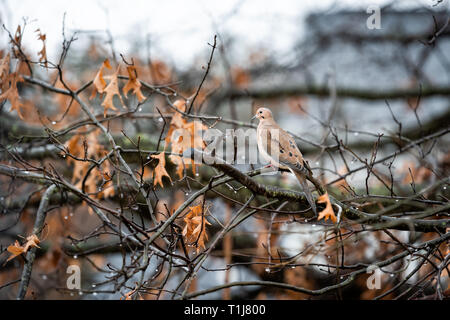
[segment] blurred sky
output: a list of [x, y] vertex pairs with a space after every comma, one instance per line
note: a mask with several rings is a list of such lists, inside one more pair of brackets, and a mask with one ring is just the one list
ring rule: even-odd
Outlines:
[[[233, 0], [229, 1], [217, 0], [201, 0], [197, 1], [175, 0], [158, 1], [154, 0], [103, 1], [83, 0], [74, 1], [58, 0], [24, 0], [18, 1], [0, 0], [0, 19], [12, 33], [24, 17], [28, 17], [28, 28], [23, 41], [32, 52], [40, 51], [41, 45], [33, 31], [39, 28], [47, 35], [47, 51], [49, 59], [55, 58], [58, 53], [62, 38], [61, 33], [64, 12], [66, 12], [66, 27], [69, 35], [71, 30], [102, 30], [109, 29], [115, 40], [116, 51], [132, 55], [136, 52], [129, 52], [131, 42], [138, 41], [143, 47], [148, 34], [151, 40], [151, 55], [167, 59], [179, 67], [187, 66], [192, 63], [194, 58], [208, 54], [210, 49], [207, 44], [216, 32], [226, 36], [231, 36], [238, 42], [243, 54], [247, 53], [251, 50], [264, 50], [270, 53], [282, 55], [286, 54], [300, 37], [307, 27], [303, 23], [304, 17], [311, 11], [346, 7], [366, 9], [370, 4], [382, 5], [392, 1], [378, 0], [365, 1], [345, 0], [338, 1], [328, 0]], [[438, 0], [407, 0], [400, 2], [407, 6], [421, 4], [427, 6], [433, 5]], [[7, 39], [6, 34], [2, 29], [0, 39], [4, 44]], [[87, 39], [86, 35], [79, 35], [80, 41]], [[449, 0], [444, 0], [443, 6], [448, 6]]]

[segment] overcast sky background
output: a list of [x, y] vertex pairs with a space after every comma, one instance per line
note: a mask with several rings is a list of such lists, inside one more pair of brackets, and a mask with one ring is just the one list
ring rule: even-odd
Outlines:
[[[271, 53], [283, 55], [291, 49], [296, 40], [300, 38], [306, 27], [303, 23], [305, 16], [312, 11], [341, 8], [366, 8], [371, 4], [383, 5], [392, 1], [377, 0], [365, 1], [343, 0], [339, 1], [329, 0], [275, 0], [234, 0], [230, 1], [216, 0], [202, 0], [196, 1], [174, 0], [158, 1], [130, 0], [126, 1], [112, 0], [104, 1], [82, 0], [74, 1], [26, 0], [16, 1], [0, 0], [0, 19], [10, 31], [14, 32], [18, 24], [22, 22], [22, 17], [27, 17], [29, 22], [23, 41], [32, 52], [40, 51], [41, 45], [33, 31], [39, 28], [47, 35], [47, 52], [50, 60], [54, 59], [59, 51], [62, 39], [61, 33], [63, 16], [66, 11], [66, 29], [70, 35], [70, 30], [102, 30], [109, 29], [115, 40], [115, 45], [118, 52], [132, 55], [136, 52], [129, 52], [131, 43], [135, 40], [144, 39], [148, 33], [152, 40], [152, 56], [166, 59], [180, 67], [186, 66], [192, 63], [195, 57], [203, 56], [209, 53], [208, 43], [216, 32], [233, 37], [239, 43], [243, 53], [250, 50], [263, 49]], [[403, 6], [432, 5], [438, 0], [409, 0], [401, 2]], [[4, 45], [7, 40], [6, 33], [2, 30], [0, 38]], [[449, 0], [445, 0], [440, 6], [448, 7]], [[80, 42], [89, 37], [80, 35]]]

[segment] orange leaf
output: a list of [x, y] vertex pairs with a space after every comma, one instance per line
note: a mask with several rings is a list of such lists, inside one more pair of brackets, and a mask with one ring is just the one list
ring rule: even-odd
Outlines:
[[0, 95], [0, 102], [7, 99], [10, 101], [11, 106], [10, 111], [16, 110], [20, 118], [23, 120], [24, 118], [21, 112], [21, 107], [23, 107], [22, 101], [21, 103], [20, 101], [20, 97], [18, 93], [17, 86], [17, 82], [23, 82], [23, 78], [15, 73], [13, 73], [8, 76], [8, 80], [10, 84], [10, 87]]
[[203, 212], [203, 207], [202, 203], [197, 205], [189, 208], [190, 210], [184, 219], [185, 225], [182, 234], [186, 239], [189, 243], [195, 243], [197, 248], [197, 253], [201, 248], [205, 248], [205, 241], [208, 240], [208, 236], [206, 232], [206, 225], [212, 224], [208, 222]]
[[201, 131], [203, 130], [207, 130], [209, 128], [199, 121], [195, 120], [182, 126], [189, 132], [191, 139], [190, 143], [189, 148], [199, 149], [203, 149], [205, 147], [205, 143], [203, 139]]
[[168, 177], [170, 181], [172, 181], [165, 168], [165, 154], [166, 153], [162, 152], [158, 155], [152, 155], [151, 158], [154, 158], [159, 160], [154, 172], [155, 173], [154, 182], [154, 186], [156, 186], [156, 184], [161, 184], [159, 185], [163, 188], [164, 186], [161, 178], [165, 176]]
[[[169, 125], [169, 129], [165, 139], [165, 144], [164, 149], [165, 151], [167, 147], [172, 140], [172, 135], [174, 131], [178, 128], [182, 128], [186, 121], [183, 117], [181, 113], [177, 112], [175, 112], [172, 117], [171, 121]], [[173, 103], [174, 107], [183, 112], [185, 112], [186, 108], [186, 105], [184, 100], [179, 99]]]
[[183, 160], [180, 156], [174, 155], [169, 155], [169, 159], [176, 165], [176, 172], [180, 179], [182, 179], [184, 175], [184, 173], [185, 165]]
[[[100, 130], [98, 129], [91, 132], [85, 137], [80, 134], [76, 134], [67, 141], [65, 145], [68, 153], [75, 157], [81, 159], [88, 158], [98, 160], [106, 155], [106, 151], [103, 145], [99, 143], [97, 138]], [[90, 194], [95, 194], [97, 199], [107, 198], [115, 194], [114, 188], [110, 173], [112, 172], [110, 161], [104, 161], [101, 166], [91, 171], [85, 183], [85, 191]], [[72, 183], [76, 183], [77, 188], [81, 189], [83, 180], [90, 166], [90, 162], [75, 159], [68, 156], [66, 157], [68, 164], [73, 163], [74, 165], [73, 170]], [[98, 190], [99, 183], [102, 189], [103, 190], [99, 191]]]
[[25, 245], [24, 246], [24, 251], [27, 252], [30, 247], [35, 247], [39, 248], [38, 243], [39, 245], [40, 241], [38, 237], [34, 234], [28, 237], [27, 236], [27, 241]]
[[120, 70], [120, 67], [118, 67], [116, 72], [111, 76], [111, 80], [110, 82], [104, 90], [106, 94], [106, 95], [102, 104], [101, 104], [104, 108], [104, 117], [106, 117], [107, 111], [108, 109], [117, 110], [117, 109], [114, 105], [113, 101], [113, 97], [116, 95], [118, 96], [123, 106], [123, 101], [119, 91], [118, 82], [118, 74]]
[[4, 58], [0, 60], [0, 79], [2, 80], [7, 77], [9, 73], [10, 56], [9, 52]]
[[21, 246], [20, 245], [18, 241], [16, 240], [14, 244], [15, 245], [12, 245], [8, 246], [7, 251], [11, 253], [12, 255], [6, 260], [9, 261], [16, 257], [25, 252], [24, 248]]
[[109, 69], [111, 69], [112, 68], [110, 64], [108, 59], [105, 59], [103, 63], [95, 77], [93, 81], [94, 86], [94, 90], [90, 98], [91, 99], [92, 99], [96, 96], [97, 92], [101, 94], [103, 94], [104, 90], [105, 89], [107, 85], [105, 80], [104, 79], [103, 74], [103, 70], [105, 67]]
[[[167, 135], [165, 141], [165, 150], [171, 142], [171, 152], [181, 154], [185, 151], [191, 148], [202, 149], [206, 146], [202, 136], [202, 130], [206, 130], [208, 127], [199, 121], [187, 122], [180, 112], [175, 112], [172, 117]], [[172, 155], [168, 157], [177, 167], [177, 174], [182, 179], [184, 170], [187, 165], [191, 164], [194, 175], [196, 171], [196, 165], [193, 159]], [[180, 111], [185, 112], [186, 108], [186, 104], [184, 100], [179, 99], [172, 104]]]
[[40, 29], [37, 29], [36, 32], [38, 32], [38, 40], [41, 40], [43, 44], [43, 48], [38, 52], [39, 58], [39, 62], [43, 62], [46, 69], [48, 66], [47, 56], [46, 49], [46, 42], [45, 44], [46, 39], [46, 35], [41, 33]]
[[30, 247], [40, 247], [37, 245], [41, 242], [40, 241], [37, 236], [34, 234], [28, 237], [27, 236], [27, 241], [24, 246], [21, 246], [19, 242], [16, 240], [14, 244], [15, 245], [12, 245], [8, 246], [7, 251], [11, 253], [12, 255], [6, 260], [9, 261], [13, 259], [23, 253], [25, 253], [28, 251]]
[[136, 67], [132, 66], [127, 66], [127, 70], [129, 75], [129, 79], [125, 86], [123, 88], [123, 92], [126, 98], [129, 91], [129, 90], [133, 90], [133, 92], [136, 96], [139, 102], [141, 102], [146, 99], [145, 98], [141, 91], [141, 84], [137, 78]]
[[326, 203], [326, 205], [325, 209], [320, 212], [319, 213], [318, 221], [324, 218], [324, 220], [326, 220], [331, 219], [335, 224], [337, 221], [337, 217], [336, 217], [329, 198], [328, 193], [325, 193], [318, 198], [317, 202], [320, 203]]

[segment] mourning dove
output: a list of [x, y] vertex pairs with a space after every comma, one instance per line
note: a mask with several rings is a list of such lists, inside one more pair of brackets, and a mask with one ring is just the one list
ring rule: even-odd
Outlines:
[[271, 111], [266, 108], [259, 108], [253, 118], [259, 119], [259, 123], [257, 129], [257, 143], [260, 154], [265, 160], [269, 161], [271, 165], [281, 169], [286, 169], [295, 175], [303, 189], [307, 200], [315, 214], [317, 215], [316, 206], [306, 180], [306, 176], [312, 177], [312, 172], [308, 164], [303, 158], [302, 154], [295, 142], [294, 138], [279, 126], [274, 120]]

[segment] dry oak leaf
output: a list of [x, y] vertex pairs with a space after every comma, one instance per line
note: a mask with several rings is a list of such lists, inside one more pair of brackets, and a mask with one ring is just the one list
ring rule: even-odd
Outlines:
[[192, 223], [192, 218], [196, 216], [201, 215], [202, 211], [202, 207], [200, 204], [192, 207], [189, 207], [189, 211], [184, 218], [185, 226], [181, 234], [185, 237], [191, 237], [194, 227]]
[[182, 179], [184, 175], [185, 166], [185, 163], [181, 156], [173, 155], [169, 155], [169, 159], [170, 159], [172, 163], [176, 165], [176, 174], [180, 177], [178, 178]]
[[12, 245], [8, 246], [7, 251], [11, 253], [12, 255], [6, 260], [9, 261], [16, 257], [25, 252], [23, 247], [21, 246], [17, 240], [16, 240], [14, 244], [15, 245]]
[[[189, 134], [187, 130], [183, 128], [179, 128], [174, 131], [171, 138], [172, 144], [171, 149], [172, 153], [183, 154], [184, 151], [191, 148], [191, 144], [190, 139], [186, 139], [185, 134]], [[192, 169], [194, 174], [196, 173], [196, 168], [194, 160], [188, 157], [184, 157], [176, 155], [170, 155], [169, 158], [177, 167], [176, 171], [179, 177], [182, 179], [185, 168], [190, 164], [192, 165]]]
[[[0, 60], [0, 79], [3, 81], [4, 78], [5, 80], [9, 73], [10, 56], [9, 52], [4, 58]], [[1, 88], [1, 83], [3, 82], [0, 82], [0, 86]]]
[[181, 234], [186, 238], [188, 242], [195, 243], [197, 248], [197, 252], [199, 252], [201, 248], [206, 248], [205, 243], [208, 239], [208, 236], [206, 232], [206, 225], [212, 225], [207, 220], [203, 212], [203, 207], [202, 203], [197, 205], [189, 208], [190, 210], [184, 219], [185, 226]]
[[27, 252], [30, 247], [35, 247], [39, 248], [38, 243], [39, 245], [40, 241], [38, 237], [34, 234], [28, 237], [27, 236], [27, 241], [24, 247], [25, 252]]
[[[169, 129], [165, 139], [165, 143], [164, 150], [166, 150], [167, 146], [170, 144], [174, 130], [179, 129], [177, 128], [182, 128], [186, 121], [183, 117], [183, 115], [179, 112], [175, 111], [173, 115], [169, 125]], [[178, 99], [173, 104], [173, 106], [182, 112], [185, 112], [186, 108], [186, 104], [184, 100]]]
[[162, 152], [158, 155], [152, 155], [151, 158], [158, 159], [159, 161], [154, 171], [154, 185], [155, 187], [157, 183], [158, 184], [163, 188], [164, 186], [162, 180], [164, 176], [168, 177], [171, 182], [173, 181], [171, 179], [165, 168], [165, 152]]
[[17, 46], [20, 46], [21, 44], [22, 36], [22, 32], [21, 27], [19, 24], [18, 26], [15, 33], [14, 38], [14, 40]]
[[[185, 130], [184, 127], [187, 123], [186, 119], [182, 117], [184, 116], [179, 112], [175, 111], [173, 115], [169, 125], [169, 129], [165, 139], [164, 151], [171, 142], [172, 144], [172, 152], [181, 154], [185, 149], [190, 147], [190, 144], [185, 145], [182, 132], [183, 134]], [[191, 159], [183, 158], [179, 156], [175, 155], [170, 155], [169, 158], [176, 166], [176, 172], [180, 179], [183, 177], [183, 174], [187, 164], [192, 163]], [[186, 103], [183, 99], [178, 99], [172, 104], [175, 108], [182, 112], [186, 112]], [[185, 141], [189, 143], [189, 139]]]
[[118, 109], [114, 106], [113, 99], [115, 95], [117, 95], [121, 102], [123, 106], [124, 104], [122, 98], [119, 91], [118, 82], [118, 76], [120, 69], [120, 67], [118, 67], [116, 72], [110, 77], [111, 81], [110, 82], [104, 90], [106, 94], [106, 95], [101, 105], [104, 107], [104, 117], [106, 117], [107, 111], [109, 109], [116, 110]]
[[46, 42], [45, 44], [46, 39], [46, 35], [41, 33], [40, 29], [38, 29], [34, 32], [38, 32], [38, 40], [41, 40], [43, 44], [42, 50], [38, 52], [39, 58], [39, 62], [44, 63], [45, 68], [48, 68], [47, 54], [46, 51]]
[[103, 73], [104, 68], [112, 69], [112, 68], [108, 59], [106, 59], [102, 64], [93, 81], [94, 87], [94, 89], [90, 98], [91, 99], [95, 98], [97, 92], [101, 94], [103, 94], [107, 84], [104, 78]]
[[[77, 134], [73, 136], [65, 143], [65, 148], [69, 151], [67, 152], [77, 157], [78, 157], [83, 154], [83, 145], [81, 141], [81, 135]], [[67, 157], [67, 162], [71, 162], [75, 163], [77, 161], [71, 157]]]
[[[74, 157], [66, 156], [68, 164], [73, 163], [74, 165], [73, 170], [72, 183], [78, 182], [75, 186], [80, 189], [81, 189], [83, 179], [90, 166], [89, 161], [83, 161], [75, 159], [73, 157], [80, 159], [90, 158], [98, 160], [106, 155], [106, 149], [98, 142], [97, 138], [99, 133], [99, 129], [97, 129], [88, 134], [85, 138], [80, 134], [76, 134], [68, 140], [65, 144], [68, 154], [70, 154]], [[96, 193], [98, 182], [103, 181], [107, 183], [102, 187], [109, 187], [110, 183], [104, 174], [112, 172], [110, 164], [107, 160], [102, 163], [102, 168], [97, 168], [93, 170], [87, 179], [85, 185], [86, 191], [89, 193]], [[100, 198], [109, 196], [102, 193], [97, 194]], [[113, 190], [109, 190], [106, 194], [113, 194]]]
[[[187, 122], [183, 124], [182, 128], [178, 128], [173, 131], [171, 135], [172, 152], [175, 153], [181, 154], [190, 149], [190, 148], [197, 149], [204, 149], [206, 145], [203, 139], [202, 130], [206, 130], [208, 128], [199, 121], [194, 121], [190, 122]], [[184, 157], [182, 158], [184, 166], [180, 168], [180, 161], [176, 160], [177, 168], [177, 172], [181, 172], [188, 164], [192, 164], [192, 170], [195, 175], [196, 171], [196, 164], [194, 160], [189, 157]]]
[[28, 237], [27, 236], [27, 241], [24, 246], [21, 246], [17, 240], [15, 241], [14, 245], [12, 245], [8, 246], [7, 251], [11, 253], [12, 255], [6, 260], [9, 261], [23, 253], [25, 253], [28, 251], [30, 247], [39, 247], [38, 245], [40, 242], [39, 238], [34, 234]]
[[326, 220], [331, 219], [335, 224], [337, 221], [337, 217], [336, 217], [329, 198], [328, 193], [325, 193], [318, 198], [317, 202], [320, 203], [326, 203], [326, 205], [325, 209], [320, 212], [319, 213], [318, 220], [322, 219]]
[[10, 111], [16, 110], [21, 120], [25, 119], [24, 118], [21, 112], [21, 107], [23, 107], [23, 105], [21, 101], [20, 102], [20, 97], [18, 93], [17, 84], [17, 82], [24, 82], [23, 78], [15, 73], [11, 73], [7, 78], [7, 82], [8, 81], [10, 85], [9, 88], [0, 95], [0, 102], [7, 99], [10, 101], [11, 106]]
[[[203, 139], [202, 131], [209, 128], [199, 121], [195, 120], [191, 122], [184, 125], [184, 129], [188, 131], [191, 138], [188, 144], [184, 143], [184, 147], [183, 152], [191, 148], [195, 149], [202, 150], [206, 147], [206, 143]], [[196, 169], [197, 163], [195, 163], [194, 159], [188, 158], [183, 158], [185, 162], [190, 162], [192, 165], [192, 170], [195, 175], [196, 173]]]
[[20, 51], [22, 38], [22, 30], [20, 25], [19, 24], [14, 35], [14, 39], [10, 39], [12, 40], [10, 41], [13, 45], [13, 49], [14, 57], [23, 58], [25, 58], [23, 52]]
[[139, 102], [140, 102], [144, 101], [146, 97], [143, 94], [141, 90], [141, 84], [139, 80], [137, 80], [137, 74], [136, 67], [134, 66], [127, 66], [127, 71], [129, 75], [129, 79], [125, 86], [123, 88], [123, 92], [126, 98], [128, 93], [131, 89], [136, 96]]

